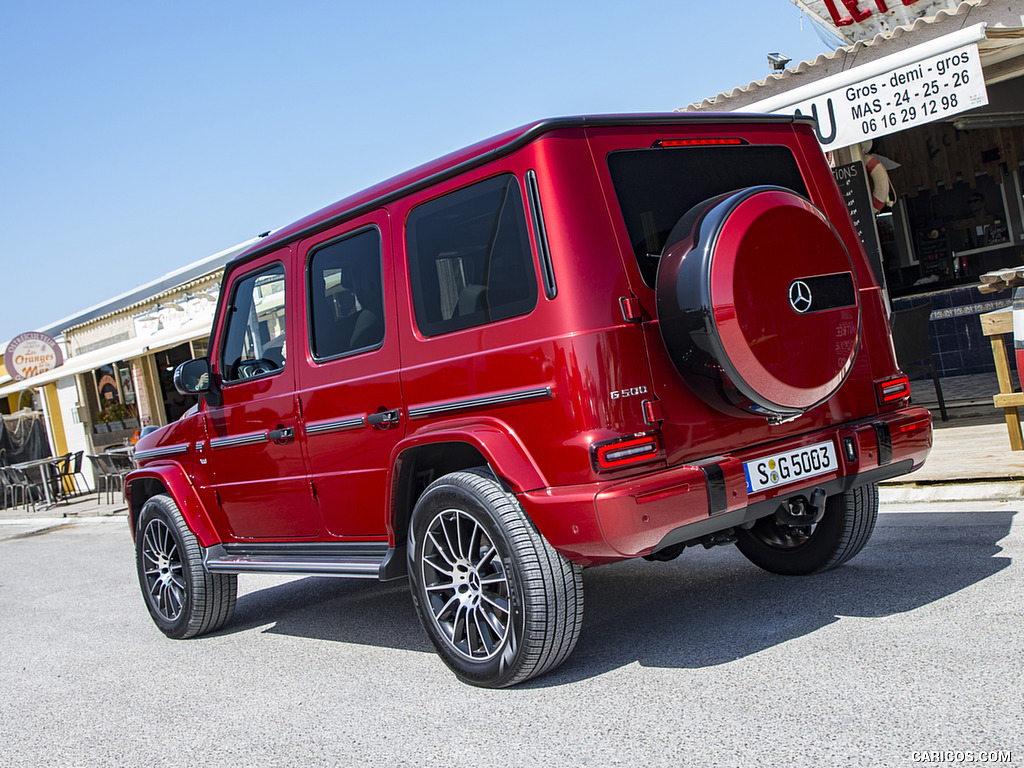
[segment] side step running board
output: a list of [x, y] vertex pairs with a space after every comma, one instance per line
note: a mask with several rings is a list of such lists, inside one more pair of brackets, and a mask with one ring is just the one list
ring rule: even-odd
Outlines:
[[269, 573], [375, 579], [385, 581], [403, 577], [407, 574], [405, 546], [389, 547], [385, 544], [312, 544], [248, 545], [218, 544], [203, 550], [204, 567], [211, 573]]

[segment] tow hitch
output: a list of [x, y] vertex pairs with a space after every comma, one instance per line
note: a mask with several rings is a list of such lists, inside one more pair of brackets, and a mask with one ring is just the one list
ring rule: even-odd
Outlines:
[[785, 500], [775, 512], [775, 519], [780, 524], [795, 527], [807, 527], [818, 523], [822, 518], [825, 510], [826, 492], [819, 487], [813, 490], [809, 499], [803, 496], [793, 497]]

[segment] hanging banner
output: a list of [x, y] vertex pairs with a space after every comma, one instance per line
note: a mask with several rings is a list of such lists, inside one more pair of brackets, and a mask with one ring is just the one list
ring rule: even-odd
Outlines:
[[7, 371], [14, 381], [18, 381], [53, 370], [64, 362], [60, 348], [53, 338], [45, 334], [37, 332], [27, 332], [16, 337], [9, 343], [4, 356], [4, 363]]
[[988, 104], [988, 97], [977, 43], [986, 38], [986, 24], [980, 23], [899, 51], [895, 53], [739, 108], [739, 111], [812, 116], [817, 122], [817, 138], [825, 150], [834, 150], [949, 117]]
[[[847, 43], [871, 38], [878, 34], [890, 33], [896, 26], [912, 24], [917, 18], [933, 18], [941, 11], [954, 12], [962, 0], [791, 0], [794, 4], [833, 34], [839, 36]], [[973, 4], [977, 4], [979, 0], [968, 0]]]
[[977, 43], [925, 59], [905, 67], [880, 74], [792, 105], [785, 110], [797, 114], [814, 116], [818, 122], [818, 136], [823, 148], [833, 150], [942, 119], [989, 103]]

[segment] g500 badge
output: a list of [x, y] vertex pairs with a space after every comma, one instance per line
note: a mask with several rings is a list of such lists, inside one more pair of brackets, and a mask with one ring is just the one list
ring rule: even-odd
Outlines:
[[645, 395], [648, 393], [648, 387], [644, 386], [640, 386], [613, 391], [609, 394], [612, 400], [624, 399], [634, 397]]

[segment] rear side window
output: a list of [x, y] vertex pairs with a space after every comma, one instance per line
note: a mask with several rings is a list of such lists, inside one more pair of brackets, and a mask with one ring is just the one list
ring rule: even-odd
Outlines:
[[520, 185], [513, 175], [504, 175], [481, 182], [418, 206], [408, 216], [406, 233], [410, 275], [417, 326], [424, 336], [434, 336], [528, 313], [537, 305], [538, 290]]
[[794, 157], [789, 149], [779, 146], [746, 146], [663, 148], [612, 152], [608, 157], [609, 168], [617, 198], [624, 217], [627, 230], [643, 279], [648, 286], [654, 287], [660, 255], [667, 239], [678, 220], [694, 206], [710, 198], [735, 190], [758, 185], [773, 185], [787, 188], [805, 197], [808, 193]]
[[385, 328], [383, 304], [381, 234], [374, 227], [333, 242], [314, 251], [309, 263], [310, 346], [315, 359], [331, 358], [378, 347], [383, 341]]

